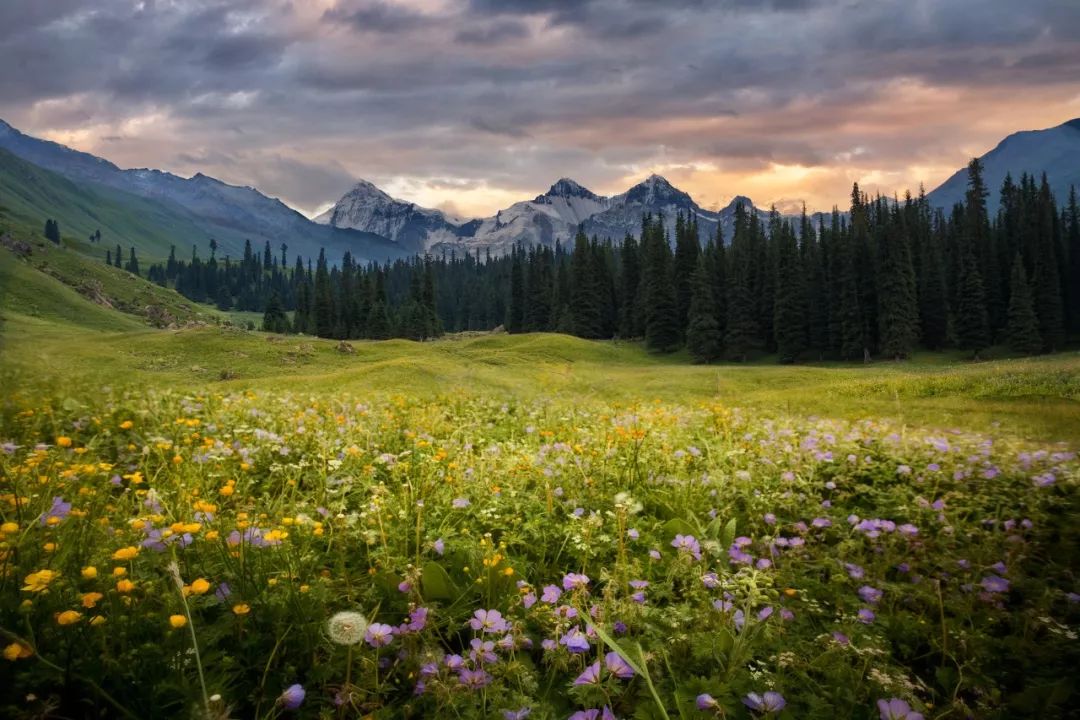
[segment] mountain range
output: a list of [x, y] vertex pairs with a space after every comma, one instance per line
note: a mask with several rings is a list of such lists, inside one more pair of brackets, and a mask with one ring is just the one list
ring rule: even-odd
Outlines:
[[[533, 199], [517, 202], [487, 218], [463, 219], [392, 197], [368, 181], [358, 181], [329, 209], [311, 221], [280, 201], [249, 187], [232, 186], [201, 173], [188, 178], [153, 169], [121, 169], [105, 159], [23, 134], [0, 119], [0, 205], [13, 206], [25, 218], [57, 217], [64, 228], [88, 235], [102, 228], [105, 245], [120, 243], [161, 258], [172, 244], [181, 250], [216, 239], [223, 254], [240, 255], [246, 239], [258, 248], [269, 241], [276, 254], [284, 242], [291, 256], [313, 257], [323, 248], [333, 262], [348, 251], [361, 260], [384, 261], [426, 252], [507, 252], [515, 245], [569, 243], [581, 225], [587, 234], [616, 239], [639, 232], [642, 214], [662, 215], [672, 231], [678, 213], [696, 218], [702, 242], [715, 236], [718, 229], [730, 241], [736, 205], [741, 202], [752, 211], [751, 199], [737, 195], [723, 210], [707, 210], [660, 175], [652, 175], [620, 194], [604, 197], [565, 177]], [[1009, 136], [982, 157], [991, 213], [997, 209], [998, 190], [1007, 172], [1046, 175], [1060, 203], [1066, 199], [1070, 185], [1080, 185], [1080, 118], [1046, 130], [1019, 132]], [[967, 169], [961, 169], [927, 196], [933, 206], [946, 208], [963, 199]]]

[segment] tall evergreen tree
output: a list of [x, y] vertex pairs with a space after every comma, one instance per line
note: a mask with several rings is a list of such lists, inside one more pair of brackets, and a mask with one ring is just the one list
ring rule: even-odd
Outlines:
[[641, 296], [640, 300], [644, 322], [643, 328], [646, 347], [652, 351], [669, 352], [679, 347], [682, 330], [678, 322], [676, 300], [672, 279], [672, 255], [661, 217], [654, 221], [647, 217], [643, 222], [641, 254], [642, 258]]
[[796, 361], [806, 348], [805, 275], [793, 229], [786, 223], [778, 223], [773, 230], [777, 261], [773, 327], [777, 351], [781, 363], [791, 363]]
[[896, 210], [891, 213], [885, 230], [881, 267], [879, 274], [878, 308], [879, 336], [882, 355], [895, 359], [905, 358], [913, 351], [919, 336], [919, 320], [915, 281], [906, 228], [902, 224], [901, 214]]
[[1019, 252], [1015, 256], [1011, 277], [1008, 316], [1005, 335], [1011, 349], [1027, 355], [1034, 355], [1041, 351], [1043, 344], [1038, 328], [1038, 320], [1035, 313], [1031, 291], [1027, 281], [1022, 257]]
[[620, 251], [622, 271], [619, 335], [624, 338], [632, 338], [641, 337], [643, 333], [639, 303], [640, 267], [640, 256], [638, 243], [632, 236], [627, 235], [624, 240]]
[[571, 261], [571, 294], [570, 309], [573, 334], [583, 338], [598, 338], [602, 336], [601, 301], [592, 249], [589, 241], [583, 229], [579, 227], [575, 240]]
[[704, 257], [699, 257], [697, 266], [691, 277], [691, 295], [686, 334], [687, 348], [695, 362], [708, 363], [717, 360], [722, 355], [722, 333], [715, 314], [716, 306], [712, 291], [712, 280]]
[[724, 345], [729, 356], [734, 360], [745, 361], [751, 351], [757, 345], [759, 328], [756, 318], [756, 308], [751, 284], [754, 259], [750, 221], [743, 203], [737, 202], [735, 210], [734, 229], [728, 264], [727, 289], [727, 318]]
[[525, 282], [521, 257], [522, 250], [516, 245], [511, 252], [510, 294], [506, 324], [506, 330], [511, 333], [521, 333], [524, 328], [525, 302]]
[[691, 275], [697, 270], [700, 245], [696, 223], [679, 212], [676, 218], [673, 272], [677, 321], [680, 328], [686, 328], [691, 299], [692, 289]]
[[976, 258], [969, 246], [965, 251], [960, 264], [960, 275], [957, 299], [956, 335], [958, 346], [963, 349], [972, 351], [975, 358], [979, 358], [981, 352], [989, 345], [990, 341], [985, 295], [983, 283]]

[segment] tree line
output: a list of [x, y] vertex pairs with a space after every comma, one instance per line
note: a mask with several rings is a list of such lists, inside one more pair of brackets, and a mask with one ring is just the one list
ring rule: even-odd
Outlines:
[[737, 205], [730, 240], [719, 233], [702, 247], [695, 216], [677, 216], [671, 238], [661, 217], [643, 216], [641, 232], [619, 242], [578, 234], [570, 247], [516, 247], [504, 256], [452, 253], [380, 264], [360, 264], [347, 254], [340, 266], [298, 257], [289, 265], [285, 244], [276, 255], [267, 243], [260, 255], [247, 245], [242, 260], [216, 259], [216, 242], [207, 261], [194, 248], [190, 261], [171, 258], [148, 269], [149, 278], [196, 301], [217, 303], [218, 308], [263, 311], [263, 329], [338, 338], [429, 338], [447, 332], [504, 328], [510, 333], [556, 331], [585, 338], [642, 338], [649, 349], [665, 353], [685, 346], [696, 361], [745, 360], [763, 353], [775, 354], [781, 362], [826, 359], [905, 358], [916, 349], [962, 348], [976, 355], [996, 343], [1029, 355], [1061, 348], [1069, 335], [1080, 332], [1080, 212], [1074, 188], [1060, 210], [1045, 178], [1004, 179], [999, 210], [991, 219], [980, 161], [970, 162], [966, 198], [948, 211], [932, 208], [923, 193], [902, 198], [867, 197], [855, 184], [847, 212], [792, 218]]

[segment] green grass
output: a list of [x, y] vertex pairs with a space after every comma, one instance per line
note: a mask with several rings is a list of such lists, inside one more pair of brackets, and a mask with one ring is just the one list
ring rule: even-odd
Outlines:
[[107, 249], [114, 250], [119, 242], [126, 256], [129, 248], [133, 246], [144, 261], [167, 258], [171, 244], [189, 252], [192, 242], [204, 242], [206, 234], [189, 214], [182, 209], [100, 185], [77, 184], [60, 175], [27, 162], [4, 150], [0, 150], [0, 204], [5, 207], [10, 220], [23, 223], [42, 232], [45, 217], [57, 219], [63, 236], [85, 239], [97, 230], [102, 232], [102, 243], [86, 249], [103, 258]]
[[[2, 364], [27, 382], [63, 378], [87, 388], [122, 383], [196, 390], [277, 389], [325, 394], [348, 393], [359, 397], [480, 395], [554, 400], [583, 407], [597, 400], [627, 404], [661, 402], [690, 404], [717, 401], [733, 407], [855, 419], [893, 418], [912, 425], [988, 430], [1044, 440], [1073, 440], [1080, 437], [1080, 354], [972, 363], [945, 355], [925, 355], [908, 362], [847, 365], [780, 366], [772, 364], [694, 366], [682, 355], [650, 355], [638, 343], [594, 342], [555, 334], [454, 336], [433, 343], [352, 341], [353, 354], [340, 352], [336, 341], [294, 336], [276, 336], [213, 325], [161, 331], [147, 327], [141, 314], [148, 304], [159, 304], [181, 320], [217, 323], [229, 319], [241, 327], [258, 314], [223, 314], [68, 250], [40, 244], [27, 264], [0, 249], [0, 280], [7, 288], [0, 303], [5, 323]], [[116, 310], [93, 303], [74, 289], [95, 281]]]

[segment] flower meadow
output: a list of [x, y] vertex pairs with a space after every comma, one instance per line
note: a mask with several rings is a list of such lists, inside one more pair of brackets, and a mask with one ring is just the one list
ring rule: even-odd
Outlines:
[[1080, 467], [1073, 449], [945, 430], [915, 430], [881, 422], [762, 416], [721, 406], [628, 405], [510, 402], [460, 396], [369, 401], [265, 392], [199, 396], [148, 390], [102, 391], [86, 402], [13, 396], [3, 405], [0, 432], [0, 715], [7, 717], [387, 718], [391, 717], [532, 718], [998, 718], [1067, 716], [1078, 700], [1071, 675], [1079, 663], [1080, 590], [1076, 490]]

